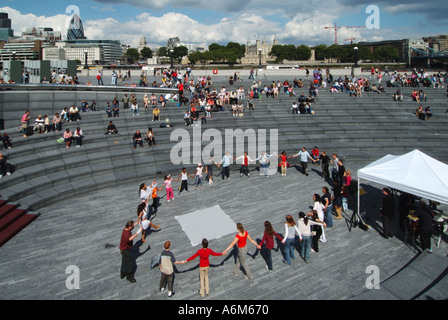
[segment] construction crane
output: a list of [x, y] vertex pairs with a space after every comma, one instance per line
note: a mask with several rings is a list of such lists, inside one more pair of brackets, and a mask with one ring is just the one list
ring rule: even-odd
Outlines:
[[336, 46], [338, 44], [337, 39], [337, 35], [338, 29], [343, 28], [365, 28], [365, 26], [337, 26], [336, 22], [334, 25], [335, 26], [329, 27], [323, 27], [326, 29], [334, 29], [335, 33], [335, 42]]
[[353, 44], [353, 41], [357, 39], [352, 37], [348, 39], [343, 40], [346, 41], [350, 41], [350, 44]]

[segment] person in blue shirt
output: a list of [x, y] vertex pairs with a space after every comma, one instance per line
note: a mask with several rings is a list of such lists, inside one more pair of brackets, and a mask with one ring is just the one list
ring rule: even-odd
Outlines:
[[297, 154], [292, 156], [293, 157], [300, 157], [300, 162], [303, 175], [304, 173], [307, 177], [308, 175], [307, 167], [308, 159], [308, 158], [314, 161], [314, 160], [310, 155], [304, 146], [303, 148], [302, 146], [301, 152], [300, 150]]
[[223, 157], [221, 161], [218, 165], [218, 169], [221, 165], [223, 166], [222, 173], [222, 179], [223, 181], [225, 177], [229, 179], [230, 179], [230, 165], [232, 161], [233, 157], [229, 154], [228, 150], [225, 155]]
[[109, 116], [107, 117], [112, 117], [112, 109], [109, 102], [107, 102], [105, 108], [106, 114]]

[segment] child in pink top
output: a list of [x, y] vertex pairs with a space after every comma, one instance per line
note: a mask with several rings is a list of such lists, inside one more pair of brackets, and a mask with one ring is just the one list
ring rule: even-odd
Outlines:
[[172, 180], [170, 175], [165, 175], [164, 179], [166, 180], [164, 182], [167, 194], [167, 200], [169, 203], [171, 199], [174, 199], [173, 192], [171, 184]]

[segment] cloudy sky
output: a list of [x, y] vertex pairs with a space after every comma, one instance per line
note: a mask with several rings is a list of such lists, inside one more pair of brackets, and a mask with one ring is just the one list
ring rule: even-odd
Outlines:
[[[349, 43], [348, 38], [355, 38], [354, 42], [394, 39], [414, 38], [448, 33], [448, 2], [444, 0], [411, 1], [403, 0], [379, 0], [375, 1], [359, 0], [284, 0], [280, 1], [254, 0], [80, 0], [76, 1], [54, 0], [24, 0], [20, 1], [2, 0], [1, 12], [7, 12], [12, 20], [12, 26], [16, 35], [20, 35], [27, 27], [40, 26], [62, 31], [65, 38], [69, 17], [75, 12], [79, 13], [84, 25], [86, 36], [90, 39], [112, 39], [136, 47], [140, 38], [145, 35], [150, 47], [164, 46], [171, 37], [179, 37], [182, 42], [206, 45], [213, 43], [226, 44], [231, 41], [243, 44], [258, 39], [272, 42], [275, 37], [281, 44], [310, 45], [323, 44], [330, 45], [335, 43], [335, 31], [324, 27], [339, 26], [337, 34], [339, 44]], [[378, 8], [377, 12], [365, 10], [372, 5]], [[368, 28], [369, 24], [375, 23], [378, 29]]]

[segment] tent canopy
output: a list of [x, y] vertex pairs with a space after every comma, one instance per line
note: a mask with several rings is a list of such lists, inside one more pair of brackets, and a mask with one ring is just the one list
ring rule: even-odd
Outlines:
[[448, 165], [432, 158], [418, 150], [416, 150], [400, 156], [387, 155], [363, 168], [358, 170], [358, 180], [363, 179], [396, 189], [400, 191], [404, 192], [437, 202], [448, 204]]

